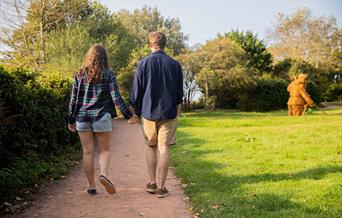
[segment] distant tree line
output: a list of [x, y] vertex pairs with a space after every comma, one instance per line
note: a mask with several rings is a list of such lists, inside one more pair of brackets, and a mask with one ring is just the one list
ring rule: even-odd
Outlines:
[[[239, 108], [244, 110], [265, 111], [285, 107], [288, 96], [286, 89], [287, 85], [300, 73], [305, 73], [309, 75], [310, 81], [307, 87], [314, 100], [318, 103], [323, 100], [342, 100], [342, 29], [337, 25], [335, 17], [312, 17], [311, 12], [308, 8], [299, 8], [291, 15], [278, 14], [274, 27], [268, 34], [269, 46], [250, 31], [233, 30], [227, 33], [219, 35], [196, 49], [186, 51], [177, 57], [183, 64], [184, 71], [187, 79], [186, 84], [196, 83], [198, 87], [192, 86], [185, 93], [191, 97], [193, 92], [198, 88], [202, 91], [204, 97], [201, 102], [206, 108], [211, 109], [216, 107], [231, 108]], [[191, 108], [191, 102], [187, 96], [186, 104]]]

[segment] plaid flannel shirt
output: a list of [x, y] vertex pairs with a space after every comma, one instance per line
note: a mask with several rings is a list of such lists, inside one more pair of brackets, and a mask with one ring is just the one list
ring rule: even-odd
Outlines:
[[106, 113], [110, 113], [113, 118], [117, 116], [115, 109], [115, 105], [119, 109], [125, 118], [128, 119], [132, 117], [132, 113], [131, 112], [126, 105], [120, 94], [114, 73], [109, 70], [104, 70], [102, 73], [102, 77], [99, 83], [89, 84], [86, 80], [86, 75], [82, 75], [75, 77], [73, 85], [71, 97], [69, 106], [68, 119], [68, 123], [71, 124], [76, 122], [76, 120], [79, 122], [90, 122], [95, 121], [99, 119]]

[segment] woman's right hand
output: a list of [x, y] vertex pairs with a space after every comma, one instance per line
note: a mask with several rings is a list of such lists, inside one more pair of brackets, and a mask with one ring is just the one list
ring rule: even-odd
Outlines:
[[76, 127], [75, 123], [71, 124], [68, 124], [68, 129], [72, 132], [76, 132]]

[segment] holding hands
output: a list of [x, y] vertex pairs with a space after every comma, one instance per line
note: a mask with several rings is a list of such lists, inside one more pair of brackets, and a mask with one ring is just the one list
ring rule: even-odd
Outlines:
[[135, 124], [139, 122], [139, 117], [135, 114], [133, 114], [133, 115], [128, 121], [129, 124]]

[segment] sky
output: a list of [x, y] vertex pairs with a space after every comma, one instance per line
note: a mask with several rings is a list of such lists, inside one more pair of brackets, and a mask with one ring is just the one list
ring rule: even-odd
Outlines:
[[219, 33], [223, 33], [228, 32], [233, 29], [237, 29], [245, 31], [250, 30], [257, 34], [261, 39], [265, 39], [268, 30], [272, 29], [277, 13], [283, 13], [289, 15], [293, 13], [296, 8], [303, 7], [307, 7], [311, 9], [313, 16], [328, 16], [333, 15], [337, 20], [338, 25], [342, 26], [342, 0], [196, 0], [106, 0], [98, 0], [104, 4], [113, 12], [123, 9], [129, 10], [140, 9], [144, 6], [157, 7], [163, 17], [178, 18], [181, 23], [183, 32], [189, 37], [188, 44], [193, 45], [199, 43], [203, 44], [208, 40], [213, 38]]

